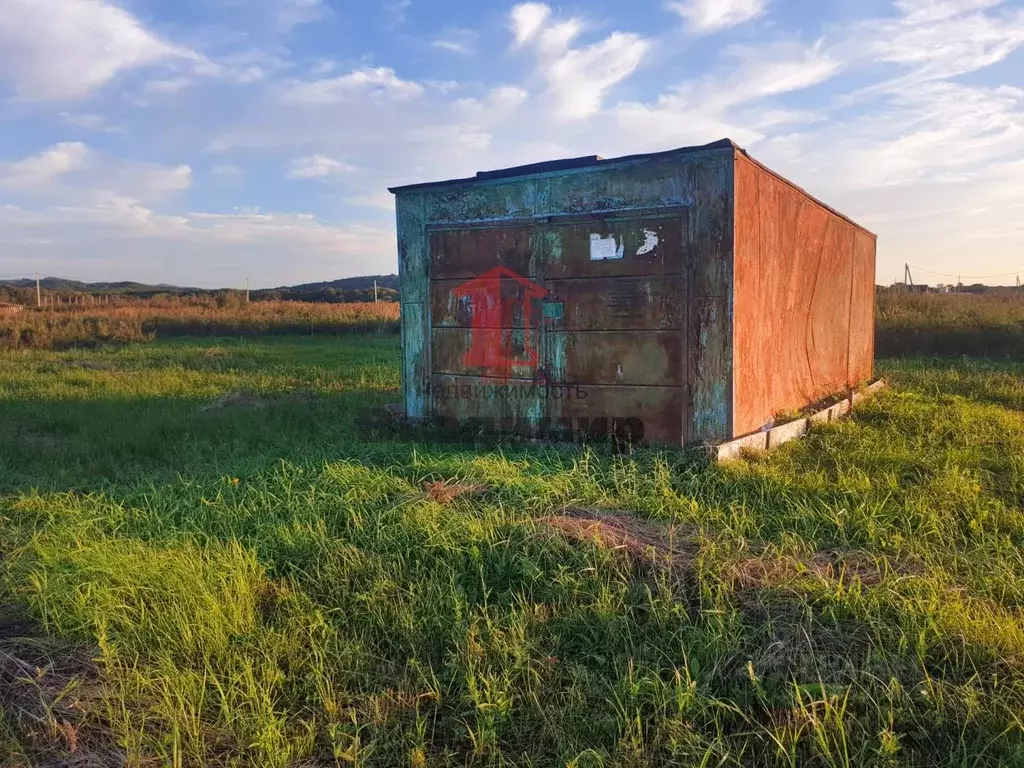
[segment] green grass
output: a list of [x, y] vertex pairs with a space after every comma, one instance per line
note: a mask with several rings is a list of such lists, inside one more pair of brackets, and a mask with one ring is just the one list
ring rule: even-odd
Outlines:
[[[73, 353], [17, 352], [0, 358], [0, 596], [37, 623], [39, 634], [85, 648], [97, 658], [99, 681], [79, 709], [76, 755], [113, 746], [133, 765], [602, 766], [976, 766], [1024, 764], [1020, 713], [1024, 711], [1024, 363], [926, 359], [881, 364], [894, 387], [841, 422], [815, 428], [808, 438], [747, 462], [714, 468], [681, 452], [644, 450], [623, 456], [599, 447], [448, 443], [357, 426], [365, 411], [397, 399], [397, 339], [371, 336], [351, 339], [175, 342]], [[632, 512], [646, 531], [672, 530], [673, 550], [636, 551], [568, 533], [544, 521], [569, 506]], [[63, 731], [20, 727], [12, 705], [4, 738], [13, 753], [61, 754], [69, 742]], [[423, 489], [439, 480], [475, 488], [445, 505]]]

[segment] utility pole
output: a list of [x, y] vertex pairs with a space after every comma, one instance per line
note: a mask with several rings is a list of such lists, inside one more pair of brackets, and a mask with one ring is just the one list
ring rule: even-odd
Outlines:
[[39, 272], [36, 272], [36, 279], [37, 307], [42, 307], [41, 289], [40, 280], [40, 276]]
[[248, 277], [245, 280], [245, 296], [246, 304], [250, 303], [250, 289], [249, 291], [250, 281]]
[[375, 278], [374, 283], [374, 303], [377, 304], [378, 302], [378, 292], [377, 281]]
[[909, 289], [914, 287], [911, 270], [909, 264], [905, 262], [905, 269], [904, 282]]

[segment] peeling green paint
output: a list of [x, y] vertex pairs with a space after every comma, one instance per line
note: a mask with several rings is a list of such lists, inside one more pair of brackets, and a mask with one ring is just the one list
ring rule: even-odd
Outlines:
[[[427, 381], [431, 372], [431, 328], [429, 231], [518, 226], [530, 232], [530, 257], [515, 270], [538, 283], [569, 275], [560, 220], [579, 229], [588, 216], [602, 222], [594, 231], [604, 234], [615, 233], [627, 260], [652, 254], [657, 247], [650, 238], [661, 234], [634, 224], [642, 216], [668, 217], [684, 207], [688, 212], [680, 244], [678, 228], [671, 245], [682, 246], [687, 272], [675, 278], [684, 288], [666, 315], [683, 322], [685, 378], [691, 393], [684, 418], [684, 438], [712, 442], [730, 438], [732, 357], [731, 343], [733, 175], [734, 153], [730, 148], [684, 155], [628, 161], [617, 164], [546, 172], [509, 179], [472, 181], [461, 184], [399, 193], [397, 205], [403, 328], [403, 376], [408, 414], [415, 419], [431, 415]], [[568, 337], [551, 301], [541, 309], [540, 366], [551, 381], [564, 381]], [[545, 418], [545, 400], [516, 402], [514, 417], [535, 420]], [[447, 305], [449, 317], [460, 315], [456, 298], [436, 301], [435, 312]], [[665, 288], [648, 280], [644, 289], [648, 298]]]
[[407, 418], [422, 419], [429, 417], [430, 339], [429, 257], [426, 233], [426, 221], [423, 192], [398, 196], [396, 203], [396, 226], [398, 239], [399, 273], [401, 292], [402, 346], [403, 351], [402, 380]]

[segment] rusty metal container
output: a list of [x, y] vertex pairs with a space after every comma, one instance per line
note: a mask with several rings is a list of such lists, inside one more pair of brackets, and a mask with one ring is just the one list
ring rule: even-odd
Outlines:
[[586, 157], [480, 173], [476, 177], [393, 188], [396, 199], [402, 326], [404, 400], [407, 418], [529, 432], [555, 437], [616, 435], [658, 444], [716, 443], [761, 430], [779, 413], [797, 410], [870, 379], [873, 365], [875, 236], [756, 162], [728, 139], [709, 145], [614, 159]]

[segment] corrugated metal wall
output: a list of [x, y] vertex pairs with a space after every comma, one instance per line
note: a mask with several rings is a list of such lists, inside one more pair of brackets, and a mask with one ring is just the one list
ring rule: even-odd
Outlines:
[[[732, 270], [732, 149], [718, 149], [666, 158], [639, 160], [557, 172], [398, 191], [397, 198], [404, 351], [403, 381], [409, 417], [529, 421], [638, 416], [646, 422], [645, 438], [654, 442], [713, 441], [728, 437], [731, 376], [730, 285]], [[500, 266], [544, 288], [528, 312], [486, 322], [502, 326], [474, 330], [471, 293], [487, 286], [470, 284]], [[502, 348], [501, 360], [521, 361], [502, 373], [512, 383], [526, 383], [539, 374], [554, 384], [586, 385], [586, 398], [473, 397], [494, 375], [494, 359], [473, 352], [474, 334], [487, 334], [489, 349]], [[591, 237], [619, 245], [626, 257], [594, 260]]]
[[[782, 412], [794, 410], [869, 379], [872, 370], [875, 237], [754, 162], [730, 144], [516, 176], [475, 179], [396, 190], [406, 410], [410, 418], [485, 419], [500, 425], [637, 417], [646, 422], [645, 438], [652, 442], [717, 442], [759, 430]], [[482, 385], [507, 383], [587, 386], [586, 397], [490, 396]]]
[[748, 434], [773, 421], [778, 413], [798, 409], [821, 398], [862, 383], [873, 374], [875, 238], [738, 152], [735, 170], [736, 215], [734, 285], [734, 356], [733, 437]]

